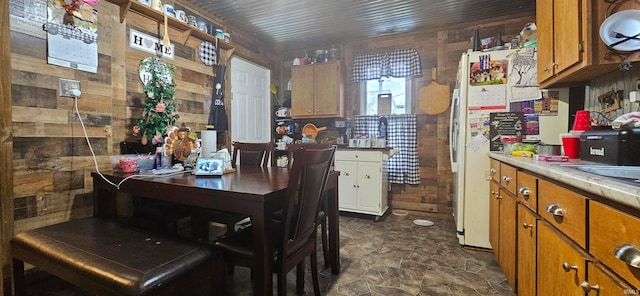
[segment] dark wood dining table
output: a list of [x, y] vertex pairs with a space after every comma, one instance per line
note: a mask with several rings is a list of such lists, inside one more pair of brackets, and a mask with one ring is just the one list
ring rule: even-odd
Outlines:
[[[116, 210], [115, 196], [118, 192], [185, 205], [251, 215], [253, 240], [260, 243], [253, 244], [257, 268], [254, 272], [254, 295], [272, 295], [272, 265], [270, 261], [272, 252], [271, 223], [272, 213], [284, 207], [288, 176], [288, 169], [276, 167], [238, 167], [234, 172], [215, 177], [209, 176], [194, 176], [187, 172], [168, 175], [139, 175], [125, 180], [118, 188], [103, 179], [100, 174], [93, 172], [94, 208], [94, 217], [114, 217]], [[340, 272], [339, 252], [338, 197], [337, 183], [339, 172], [331, 171], [326, 188], [326, 201], [328, 224], [330, 266], [332, 273], [336, 274]], [[111, 183], [117, 184], [130, 175], [115, 173], [101, 173]]]

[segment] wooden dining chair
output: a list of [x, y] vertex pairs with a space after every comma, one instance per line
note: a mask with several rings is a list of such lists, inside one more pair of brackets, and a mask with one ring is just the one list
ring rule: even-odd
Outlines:
[[[329, 266], [329, 251], [328, 234], [327, 217], [326, 212], [328, 207], [326, 198], [323, 193], [320, 209], [318, 210], [317, 223], [321, 229], [321, 239], [323, 254], [324, 262], [325, 266]], [[293, 163], [294, 159], [294, 151], [301, 149], [321, 149], [330, 148], [334, 146], [333, 144], [321, 144], [302, 143], [294, 144], [289, 148], [290, 152], [288, 153], [289, 165], [289, 169]], [[280, 219], [280, 213], [274, 214], [274, 219], [276, 220]], [[333, 159], [332, 162], [333, 165]]]
[[[282, 221], [273, 223], [273, 242], [271, 258], [273, 258], [272, 267], [277, 274], [278, 295], [286, 295], [286, 275], [293, 267], [297, 267], [296, 292], [301, 295], [304, 291], [305, 258], [310, 257], [314, 295], [320, 295], [316, 249], [317, 225], [317, 217], [322, 197], [335, 151], [334, 147], [321, 149], [301, 149], [294, 152], [295, 160], [289, 173], [289, 181], [287, 191], [287, 201], [284, 208]], [[253, 249], [253, 242], [251, 229], [246, 229], [215, 242], [216, 252], [221, 251], [222, 255], [213, 259], [217, 260], [214, 277], [224, 277], [225, 273], [220, 267], [232, 268], [236, 265], [250, 267], [261, 258], [254, 258]], [[214, 287], [216, 291], [225, 287]], [[224, 285], [224, 281], [220, 280], [218, 284]], [[219, 264], [222, 259], [227, 264]]]
[[272, 142], [257, 143], [239, 142], [233, 142], [232, 167], [234, 168], [238, 165], [252, 165], [264, 167], [268, 165], [272, 149]]
[[[193, 211], [192, 220], [192, 231], [205, 242], [210, 240], [208, 222], [215, 222], [224, 224], [227, 228], [225, 234], [235, 232], [235, 225], [239, 222], [250, 217], [247, 215], [242, 215], [234, 213], [216, 210], [204, 209], [198, 209]], [[235, 168], [239, 165], [267, 167], [272, 148], [272, 142], [257, 143], [233, 142], [232, 167]]]

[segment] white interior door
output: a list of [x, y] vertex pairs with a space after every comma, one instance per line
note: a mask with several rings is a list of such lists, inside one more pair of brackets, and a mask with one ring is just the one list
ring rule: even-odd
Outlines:
[[232, 57], [230, 67], [231, 91], [232, 95], [231, 106], [231, 141], [254, 142], [267, 142], [271, 140], [271, 133], [270, 114], [271, 107], [269, 85], [270, 87], [270, 70], [237, 57]]

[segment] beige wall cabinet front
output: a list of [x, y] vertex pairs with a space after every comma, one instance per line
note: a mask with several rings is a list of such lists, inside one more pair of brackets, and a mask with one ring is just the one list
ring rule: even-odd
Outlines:
[[291, 67], [291, 80], [292, 84], [291, 97], [292, 118], [321, 118], [344, 117], [344, 67], [339, 60], [330, 62]]

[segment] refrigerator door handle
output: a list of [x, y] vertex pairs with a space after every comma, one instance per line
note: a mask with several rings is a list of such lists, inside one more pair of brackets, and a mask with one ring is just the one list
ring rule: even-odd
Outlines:
[[457, 120], [458, 114], [455, 114], [455, 107], [459, 99], [459, 95], [455, 95], [457, 91], [453, 90], [454, 95], [451, 101], [450, 112], [449, 136], [449, 147], [450, 161], [451, 169], [454, 173], [458, 171], [458, 166], [457, 161], [454, 161], [454, 149], [457, 149], [456, 145], [458, 144], [456, 132], [457, 130]]

